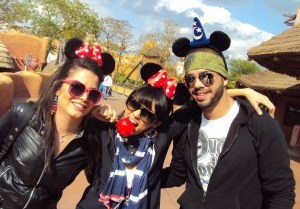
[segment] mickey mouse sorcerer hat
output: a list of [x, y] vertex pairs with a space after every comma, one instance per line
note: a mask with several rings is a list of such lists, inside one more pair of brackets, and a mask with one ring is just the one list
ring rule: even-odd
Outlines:
[[195, 16], [193, 23], [193, 30], [194, 34], [192, 42], [187, 37], [182, 37], [175, 40], [172, 46], [172, 50], [175, 55], [179, 57], [185, 57], [184, 66], [185, 73], [191, 70], [200, 69], [205, 69], [216, 72], [223, 76], [223, 77], [228, 78], [228, 70], [226, 62], [224, 56], [222, 52], [228, 49], [230, 45], [231, 41], [228, 35], [221, 31], [216, 31], [211, 34], [209, 38], [207, 38], [204, 30], [198, 18]]

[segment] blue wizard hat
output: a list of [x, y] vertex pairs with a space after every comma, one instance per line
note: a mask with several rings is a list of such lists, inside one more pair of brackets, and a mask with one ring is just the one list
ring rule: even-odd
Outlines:
[[194, 35], [193, 37], [193, 41], [190, 42], [190, 46], [194, 48], [195, 47], [199, 47], [207, 45], [211, 44], [210, 43], [210, 39], [206, 37], [205, 32], [201, 24], [199, 19], [196, 16], [193, 21], [193, 31]]
[[194, 34], [193, 39], [191, 42], [187, 37], [181, 37], [175, 40], [172, 45], [172, 50], [175, 55], [179, 57], [185, 57], [188, 53], [190, 51], [193, 49], [202, 48], [212, 48], [220, 54], [222, 54], [221, 52], [226, 50], [229, 48], [231, 41], [228, 35], [225, 33], [221, 31], [214, 31], [209, 37], [209, 38], [206, 37], [205, 32], [198, 18], [194, 16], [193, 25], [193, 30]]

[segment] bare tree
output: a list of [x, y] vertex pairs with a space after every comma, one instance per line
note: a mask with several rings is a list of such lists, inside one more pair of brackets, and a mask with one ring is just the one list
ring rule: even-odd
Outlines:
[[111, 17], [105, 17], [100, 19], [100, 27], [102, 28], [100, 36], [100, 40], [104, 40], [107, 50], [108, 52], [112, 48], [116, 48], [116, 46], [121, 49], [124, 48], [124, 44], [126, 50], [127, 43], [124, 43], [132, 37], [132, 28], [131, 24], [127, 21], [118, 19], [115, 19]]
[[116, 67], [115, 71], [117, 75], [120, 71], [124, 71], [127, 69], [120, 70], [119, 68], [121, 65], [123, 58], [124, 60], [124, 55], [130, 46], [131, 44], [131, 40], [133, 36], [132, 32], [132, 28], [131, 24], [127, 21], [118, 19], [115, 19], [111, 17], [105, 17], [100, 19], [100, 26], [102, 29], [100, 36], [100, 40], [105, 40], [105, 44], [107, 51], [111, 50], [115, 52], [116, 66]]
[[142, 45], [143, 47], [146, 42], [156, 42], [161, 51], [161, 58], [163, 62], [168, 61], [169, 61], [171, 53], [171, 48], [172, 44], [177, 37], [178, 37], [179, 31], [179, 26], [174, 22], [170, 20], [166, 20], [163, 22], [163, 26], [162, 30], [157, 30], [159, 31], [149, 33], [140, 37], [141, 47]]

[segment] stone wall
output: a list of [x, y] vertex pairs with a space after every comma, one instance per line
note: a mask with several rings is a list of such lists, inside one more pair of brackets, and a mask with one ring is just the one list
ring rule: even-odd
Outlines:
[[14, 103], [18, 102], [22, 102], [30, 100], [35, 100], [39, 97], [41, 89], [50, 76], [50, 74], [30, 72], [26, 71], [18, 71], [20, 72], [12, 73], [8, 72], [0, 73], [0, 93], [1, 97], [0, 108], [0, 118], [4, 114], [11, 108]]
[[5, 45], [14, 61], [15, 66], [20, 70], [24, 70], [25, 68], [24, 61], [25, 63], [25, 56], [29, 54], [30, 55], [38, 61], [38, 68], [41, 69], [46, 64], [50, 39], [46, 37], [41, 38], [36, 36], [30, 35], [12, 30], [8, 32], [1, 32], [0, 30], [0, 39]]

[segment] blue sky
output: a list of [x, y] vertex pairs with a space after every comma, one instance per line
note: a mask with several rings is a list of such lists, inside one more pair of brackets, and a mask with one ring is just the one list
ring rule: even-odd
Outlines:
[[226, 32], [231, 38], [231, 47], [225, 53], [235, 58], [247, 58], [247, 51], [251, 48], [260, 44], [260, 43], [269, 39], [273, 36], [281, 33], [290, 27], [284, 24], [286, 18], [282, 15], [286, 13], [296, 14], [300, 4], [300, 0], [117, 0], [82, 0], [90, 5], [92, 9], [98, 13], [99, 17], [110, 16], [119, 19], [126, 20], [134, 27], [133, 31], [136, 38], [145, 33], [161, 29], [163, 20], [167, 19], [176, 22], [181, 28], [181, 35], [192, 39], [192, 27], [193, 17], [197, 16], [200, 20], [208, 37], [216, 29]]

